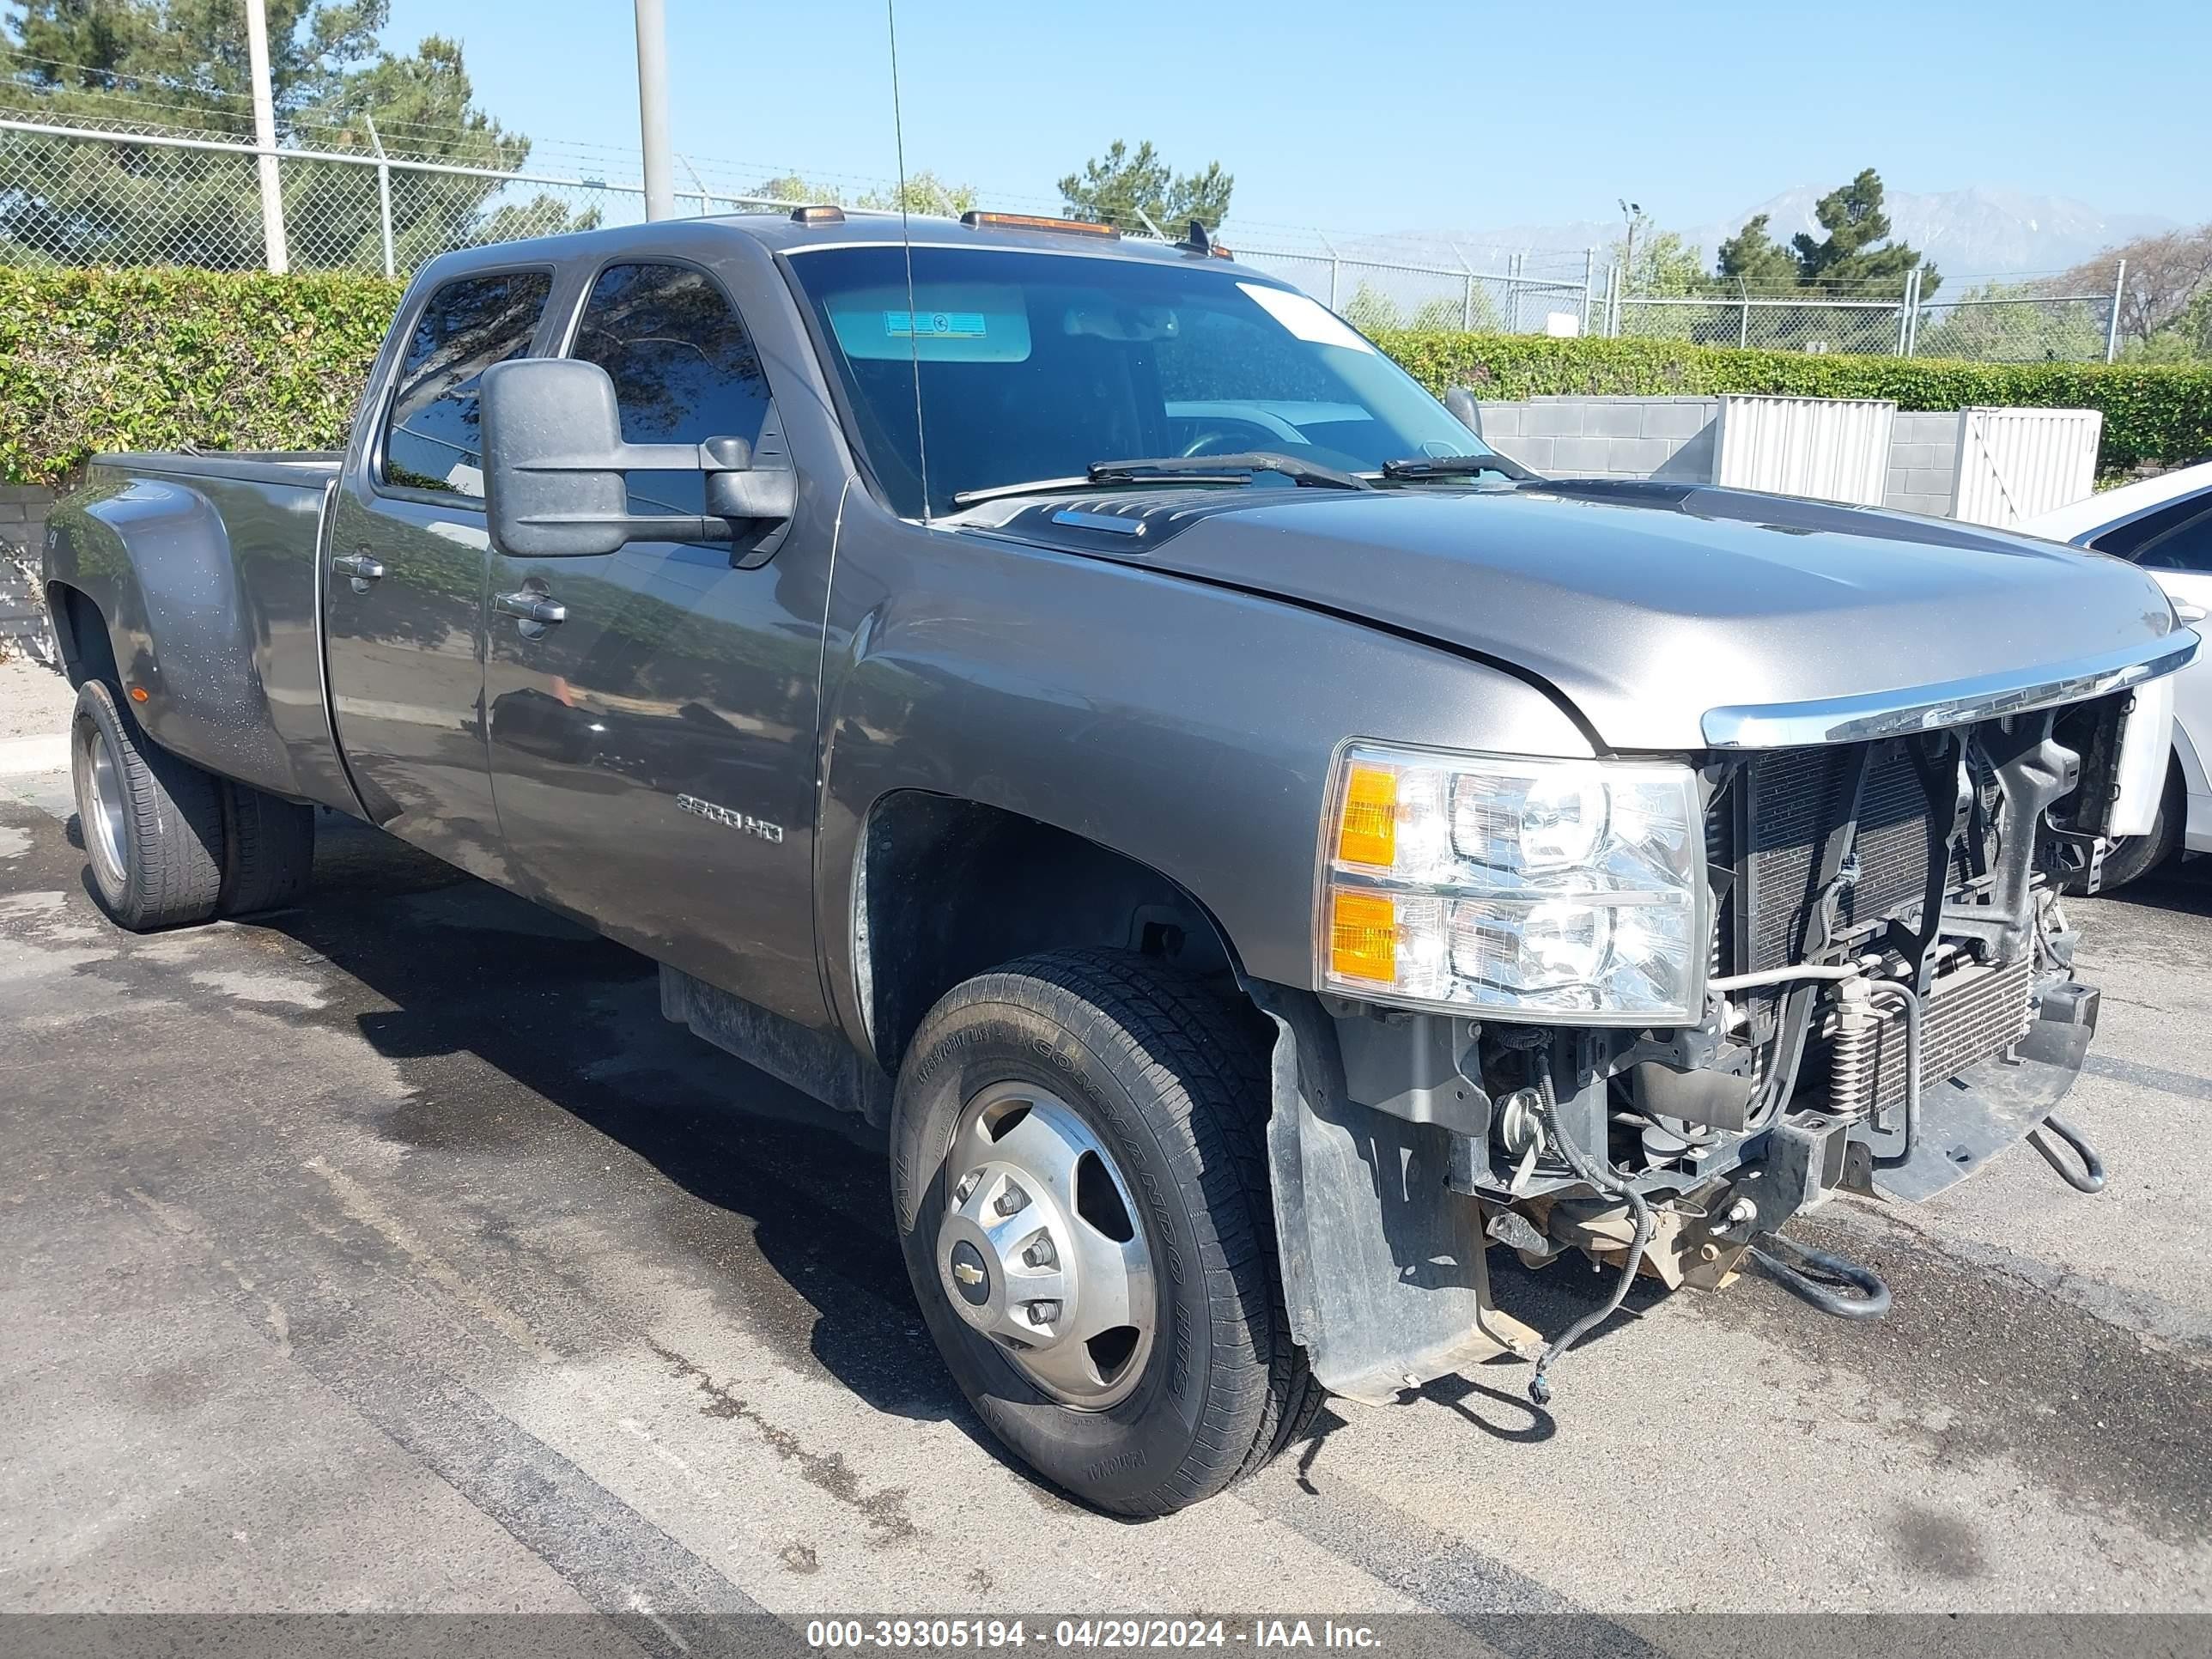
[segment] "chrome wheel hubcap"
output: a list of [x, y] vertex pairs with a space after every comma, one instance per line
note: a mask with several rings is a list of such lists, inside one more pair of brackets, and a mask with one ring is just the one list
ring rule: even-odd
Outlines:
[[995, 1341], [1038, 1389], [1065, 1404], [1097, 1411], [1117, 1403], [1134, 1389], [1152, 1351], [1158, 1322], [1151, 1254], [1128, 1187], [1101, 1139], [1063, 1100], [1030, 1085], [1009, 1083], [986, 1090], [964, 1108], [949, 1158], [950, 1205], [939, 1229], [936, 1253], [941, 1285], [951, 1307], [970, 1327]]
[[86, 840], [108, 873], [119, 879], [125, 869], [125, 798], [119, 763], [103, 732], [88, 720], [82, 732], [80, 765], [89, 787], [83, 791], [80, 801], [80, 815]]

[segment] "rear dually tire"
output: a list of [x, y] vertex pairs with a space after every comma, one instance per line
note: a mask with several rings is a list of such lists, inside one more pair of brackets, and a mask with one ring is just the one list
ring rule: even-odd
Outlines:
[[95, 895], [112, 919], [131, 931], [146, 932], [206, 921], [216, 914], [222, 883], [224, 836], [220, 781], [213, 775], [150, 743], [109, 684], [93, 678], [81, 686], [72, 719], [70, 750], [79, 818]]

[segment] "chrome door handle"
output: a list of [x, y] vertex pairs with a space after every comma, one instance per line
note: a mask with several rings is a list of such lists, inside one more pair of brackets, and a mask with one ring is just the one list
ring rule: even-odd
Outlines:
[[357, 585], [380, 580], [386, 573], [385, 565], [363, 550], [335, 557], [331, 561], [332, 570], [353, 579]]
[[565, 621], [566, 612], [564, 605], [541, 594], [526, 591], [497, 596], [493, 602], [494, 609], [501, 613], [515, 617], [526, 624], [537, 624], [542, 627], [558, 624]]

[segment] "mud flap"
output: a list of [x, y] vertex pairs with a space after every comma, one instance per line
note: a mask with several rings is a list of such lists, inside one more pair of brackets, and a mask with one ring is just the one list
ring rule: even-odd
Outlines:
[[2014, 1050], [2014, 1058], [1979, 1061], [1947, 1081], [1931, 1082], [1923, 1091], [1921, 1139], [1905, 1163], [1872, 1173], [1875, 1188], [1887, 1196], [1918, 1201], [1942, 1192], [1972, 1173], [2035, 1129], [2070, 1091], [2080, 1073], [2098, 1017], [2098, 994], [2088, 987], [2064, 985], [2045, 994], [2026, 1036]]
[[1532, 1358], [1543, 1345], [1538, 1333], [1491, 1305], [1480, 1212], [1475, 1204], [1447, 1190], [1449, 1132], [1395, 1117], [1348, 1100], [1334, 1032], [1312, 994], [1253, 981], [1248, 988], [1277, 1026], [1268, 1139], [1279, 1249], [1290, 1322], [1317, 1378], [1334, 1394], [1370, 1404], [1388, 1403], [1402, 1389], [1467, 1369], [1506, 1351]]

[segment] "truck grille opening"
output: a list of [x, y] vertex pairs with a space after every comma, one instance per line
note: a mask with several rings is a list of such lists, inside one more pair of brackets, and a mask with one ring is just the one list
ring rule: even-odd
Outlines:
[[[1732, 789], [1718, 798], [1707, 825], [1709, 857], [1733, 875], [1721, 902], [1717, 951], [1724, 972], [1758, 971], [1802, 961], [1827, 839], [1847, 819], [1856, 767], [1864, 745], [1837, 745], [1763, 754], [1748, 763]], [[1838, 933], [1847, 936], [1917, 908], [1925, 890], [1931, 850], [1927, 791], [1903, 743], [1875, 744], [1861, 800], [1856, 844], [1860, 878], [1841, 895], [1836, 916]]]

